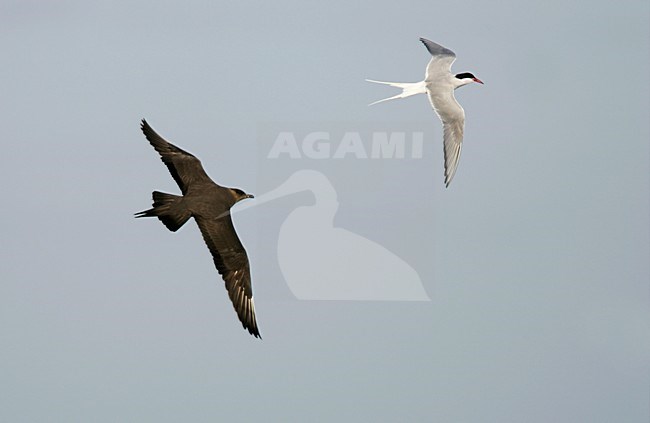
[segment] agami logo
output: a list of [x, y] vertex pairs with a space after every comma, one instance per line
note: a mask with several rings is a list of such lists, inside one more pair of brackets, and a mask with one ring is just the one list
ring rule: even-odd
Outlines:
[[[428, 192], [431, 183], [432, 139], [429, 122], [391, 122], [371, 123], [349, 122], [283, 122], [258, 125], [258, 181], [255, 200], [238, 206], [232, 211], [238, 213], [250, 208], [257, 209], [251, 213], [263, 213], [266, 222], [257, 232], [259, 253], [268, 259], [265, 269], [266, 278], [284, 282], [294, 298], [301, 300], [391, 301], [430, 302], [426, 284], [432, 284], [433, 270], [429, 267], [432, 244], [425, 240], [433, 238], [429, 223], [434, 212], [429, 201], [412, 201], [414, 193]], [[413, 237], [422, 237], [424, 243], [412, 243]], [[386, 201], [402, 198], [406, 201]]]
[[279, 132], [267, 156], [268, 159], [288, 158], [293, 159], [342, 159], [346, 158], [367, 159], [421, 159], [423, 155], [423, 132], [376, 132], [363, 136], [361, 132], [344, 132], [341, 137], [334, 137], [328, 132], [309, 132], [304, 137], [296, 136], [295, 132], [287, 131]]

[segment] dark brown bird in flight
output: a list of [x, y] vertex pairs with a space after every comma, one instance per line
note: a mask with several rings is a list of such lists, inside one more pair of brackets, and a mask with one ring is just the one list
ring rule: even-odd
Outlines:
[[155, 132], [143, 118], [141, 128], [148, 141], [160, 155], [163, 162], [180, 188], [182, 196], [153, 191], [153, 208], [137, 213], [136, 217], [156, 217], [171, 231], [177, 231], [190, 217], [194, 218], [211, 253], [215, 266], [225, 282], [226, 289], [243, 327], [256, 337], [261, 338], [256, 321], [248, 256], [236, 233], [231, 219], [230, 208], [239, 201], [254, 197], [239, 189], [222, 187], [211, 180], [204, 170], [199, 159], [193, 155], [171, 144]]

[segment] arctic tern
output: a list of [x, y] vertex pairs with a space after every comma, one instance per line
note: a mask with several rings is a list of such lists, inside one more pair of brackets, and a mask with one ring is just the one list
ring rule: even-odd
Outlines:
[[371, 105], [394, 99], [405, 98], [413, 95], [426, 93], [433, 108], [443, 124], [444, 159], [445, 163], [445, 186], [448, 187], [456, 172], [461, 151], [464, 129], [465, 114], [463, 109], [456, 100], [454, 96], [454, 90], [460, 87], [474, 82], [484, 84], [471, 73], [467, 72], [456, 74], [451, 73], [451, 66], [457, 58], [454, 52], [438, 44], [424, 38], [420, 38], [432, 57], [426, 68], [425, 78], [422, 82], [410, 83], [387, 82], [371, 80], [366, 81], [393, 86], [403, 90], [400, 94], [371, 103]]

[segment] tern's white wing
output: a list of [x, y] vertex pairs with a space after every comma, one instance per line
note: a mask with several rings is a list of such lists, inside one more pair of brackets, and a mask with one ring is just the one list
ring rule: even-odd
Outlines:
[[443, 123], [443, 131], [445, 171], [445, 185], [448, 187], [456, 172], [461, 152], [463, 138], [465, 114], [463, 108], [459, 105], [454, 96], [453, 89], [436, 92], [428, 91], [429, 99], [433, 108]]
[[451, 67], [456, 58], [456, 56], [454, 52], [438, 44], [424, 38], [420, 38], [420, 40], [425, 46], [432, 56], [432, 58], [427, 67], [425, 81], [429, 81], [437, 79], [439, 76], [449, 74]]

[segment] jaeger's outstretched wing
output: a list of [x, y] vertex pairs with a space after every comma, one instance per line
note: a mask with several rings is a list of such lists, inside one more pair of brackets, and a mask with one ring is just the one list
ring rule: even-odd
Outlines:
[[187, 193], [188, 186], [193, 183], [208, 182], [212, 182], [203, 168], [200, 160], [193, 155], [181, 149], [170, 143], [154, 131], [143, 118], [141, 128], [145, 136], [150, 143], [159, 154], [163, 162], [168, 168], [170, 173], [180, 188], [183, 194]]
[[221, 217], [210, 219], [199, 217], [195, 217], [206, 244], [212, 255], [215, 266], [222, 277], [231, 300], [243, 327], [256, 337], [261, 337], [257, 326], [251, 281], [250, 269], [247, 254], [235, 231], [230, 214]]

